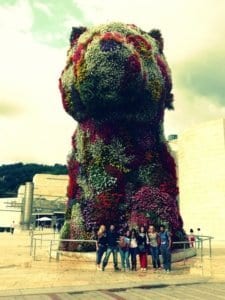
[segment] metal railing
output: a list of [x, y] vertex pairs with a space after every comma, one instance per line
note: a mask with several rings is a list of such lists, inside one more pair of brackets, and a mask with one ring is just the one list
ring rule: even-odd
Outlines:
[[[195, 239], [194, 241], [185, 241], [173, 242], [173, 245], [183, 245], [183, 257], [184, 265], [187, 258], [186, 255], [186, 250], [191, 248], [200, 249], [200, 252], [201, 262], [203, 261], [204, 251], [204, 242], [208, 241], [209, 251], [209, 256], [211, 259], [212, 255], [212, 241], [213, 237], [211, 236], [206, 236], [194, 235]], [[194, 247], [191, 247], [192, 242], [194, 245]], [[197, 255], [198, 255], [197, 251], [196, 254]]]
[[[30, 238], [30, 256], [32, 256], [35, 261], [37, 257], [37, 248], [41, 249], [42, 248], [44, 243], [48, 245], [46, 247], [48, 250], [49, 262], [51, 261], [52, 257], [52, 252], [55, 251], [56, 253], [56, 259], [58, 262], [60, 253], [64, 251], [59, 249], [59, 245], [63, 242], [68, 242], [73, 243], [75, 242], [80, 244], [81, 243], [90, 243], [95, 245], [96, 244], [96, 240], [76, 239], [61, 239], [59, 238], [59, 234], [53, 233], [36, 233], [32, 230], [30, 233], [31, 240]], [[48, 238], [49, 236], [53, 236], [53, 238]]]
[[194, 235], [195, 237], [195, 247], [199, 249], [200, 249], [201, 262], [203, 259], [203, 248], [204, 250], [203, 243], [207, 241], [208, 241], [209, 251], [209, 256], [211, 259], [212, 255], [212, 239], [213, 239], [215, 238], [211, 236], [199, 235]]
[[[74, 239], [61, 239], [59, 238], [59, 234], [53, 233], [36, 233], [32, 231], [30, 234], [31, 238], [30, 245], [30, 256], [33, 256], [33, 259], [36, 260], [37, 254], [37, 247], [42, 248], [43, 244], [47, 242], [47, 244], [49, 263], [51, 260], [53, 251], [57, 252], [56, 253], [56, 261], [59, 261], [59, 257], [61, 252], [63, 252], [64, 251], [59, 249], [59, 245], [63, 242], [68, 242], [73, 243], [75, 242], [80, 244], [85, 243], [91, 243], [96, 244], [96, 240]], [[204, 251], [204, 243], [208, 241], [209, 255], [210, 259], [212, 256], [212, 241], [213, 237], [211, 236], [205, 236], [195, 235], [194, 248], [200, 250], [200, 253], [201, 261], [203, 261]], [[185, 241], [173, 242], [173, 245], [183, 245], [183, 257], [184, 265], [187, 258], [187, 251], [190, 247], [190, 241]], [[53, 236], [53, 238], [47, 238], [45, 237], [50, 237], [48, 236]]]
[[[58, 246], [59, 245], [63, 242], [67, 242], [72, 243], [70, 242], [74, 243], [75, 242], [80, 244], [85, 243], [90, 243], [96, 245], [96, 240], [92, 240], [78, 239], [59, 239], [57, 242]], [[55, 251], [53, 250], [54, 242], [55, 241], [51, 241], [50, 243], [49, 254], [49, 262], [51, 261], [52, 255], [52, 251]], [[58, 249], [55, 249], [56, 253], [56, 261], [59, 261], [60, 253], [65, 251]]]

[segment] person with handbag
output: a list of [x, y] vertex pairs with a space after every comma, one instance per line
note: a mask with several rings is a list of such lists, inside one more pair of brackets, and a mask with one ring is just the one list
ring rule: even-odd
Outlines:
[[130, 253], [129, 249], [130, 245], [130, 232], [128, 229], [124, 234], [120, 236], [118, 246], [119, 244], [119, 250], [121, 258], [121, 264], [122, 268], [124, 271], [128, 270], [129, 272], [130, 268], [130, 261], [129, 259]]
[[141, 271], [146, 271], [147, 269], [147, 249], [148, 239], [146, 231], [144, 226], [141, 226], [139, 230], [138, 237], [138, 250], [140, 262]]
[[101, 225], [97, 233], [96, 250], [96, 258], [97, 270], [101, 270], [101, 263], [102, 257], [105, 252], [107, 248], [107, 238], [106, 229], [105, 225]]

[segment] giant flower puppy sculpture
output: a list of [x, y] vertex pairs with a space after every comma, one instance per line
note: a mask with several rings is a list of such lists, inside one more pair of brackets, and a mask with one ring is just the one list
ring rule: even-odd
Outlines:
[[[112, 23], [87, 29], [82, 27], [72, 29], [66, 65], [61, 75], [59, 83], [64, 109], [79, 123], [72, 138], [72, 150], [68, 160], [69, 181], [66, 220], [62, 230], [62, 238], [85, 239], [90, 237], [94, 229], [101, 224], [117, 224], [120, 228], [150, 223], [167, 223], [175, 240], [180, 239], [183, 232], [177, 201], [178, 193], [176, 173], [174, 160], [170, 153], [163, 131], [164, 110], [172, 108], [173, 97], [171, 93], [172, 86], [170, 70], [163, 53], [163, 40], [158, 30], [153, 30], [148, 33], [133, 25], [118, 23]], [[77, 244], [68, 243], [69, 250], [77, 249]]]

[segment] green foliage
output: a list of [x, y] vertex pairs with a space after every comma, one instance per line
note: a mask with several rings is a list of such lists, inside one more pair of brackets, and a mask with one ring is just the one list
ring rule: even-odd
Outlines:
[[162, 167], [160, 163], [153, 162], [152, 164], [140, 167], [138, 177], [141, 183], [145, 185], [154, 186], [158, 186], [162, 181], [162, 179], [168, 177], [168, 176], [165, 171]]
[[94, 164], [97, 165], [102, 165], [106, 164], [108, 159], [107, 150], [107, 145], [101, 140], [99, 140], [92, 144], [90, 144], [89, 151]]
[[12, 197], [17, 195], [17, 191], [20, 185], [23, 184], [28, 181], [32, 181], [34, 175], [38, 173], [50, 173], [56, 175], [67, 174], [67, 169], [65, 165], [57, 164], [53, 166], [44, 165], [40, 164], [29, 164], [18, 163], [14, 164], [4, 165], [0, 166], [0, 197]]
[[84, 223], [81, 212], [80, 204], [78, 203], [77, 203], [73, 205], [71, 216], [72, 221], [78, 226], [80, 226], [82, 228], [84, 227]]
[[125, 172], [129, 171], [126, 166], [133, 158], [133, 156], [128, 156], [125, 152], [125, 147], [118, 139], [114, 138], [110, 144], [105, 144], [102, 140], [98, 140], [98, 141], [92, 144], [90, 144], [89, 150], [93, 161], [95, 165], [102, 165], [111, 164], [111, 165], [116, 167], [120, 170]]
[[107, 190], [113, 186], [114, 186], [117, 180], [117, 179], [111, 176], [102, 168], [95, 165], [94, 165], [90, 167], [89, 174], [89, 181], [93, 188], [96, 192], [98, 194], [102, 192], [103, 191]]
[[66, 220], [62, 228], [61, 229], [60, 235], [61, 239], [67, 239], [70, 231], [70, 223], [67, 221]]
[[113, 139], [111, 144], [108, 145], [109, 159], [109, 163], [114, 166], [118, 168], [120, 170], [125, 172], [125, 173], [129, 171], [130, 170], [126, 168], [126, 165], [132, 160], [134, 156], [127, 156], [127, 154], [125, 152], [125, 146], [117, 139]]

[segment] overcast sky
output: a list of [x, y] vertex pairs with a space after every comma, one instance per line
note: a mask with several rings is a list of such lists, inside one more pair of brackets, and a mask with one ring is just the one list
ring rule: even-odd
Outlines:
[[0, 36], [1, 40], [0, 57], [0, 165], [19, 162], [29, 163], [33, 162], [47, 164], [61, 163], [65, 164], [67, 155], [70, 150], [70, 140], [77, 123], [63, 110], [60, 94], [58, 88], [58, 79], [66, 61], [66, 52], [69, 45], [68, 40], [72, 26], [86, 26], [113, 21], [120, 21], [128, 23], [133, 23], [147, 31], [153, 28], [159, 28], [163, 35], [165, 43], [165, 54], [172, 70], [175, 99], [175, 111], [167, 111], [165, 121], [165, 134], [178, 134], [199, 123], [225, 116], [225, 70], [224, 66], [225, 58], [225, 0], [112, 0], [0, 0]]

